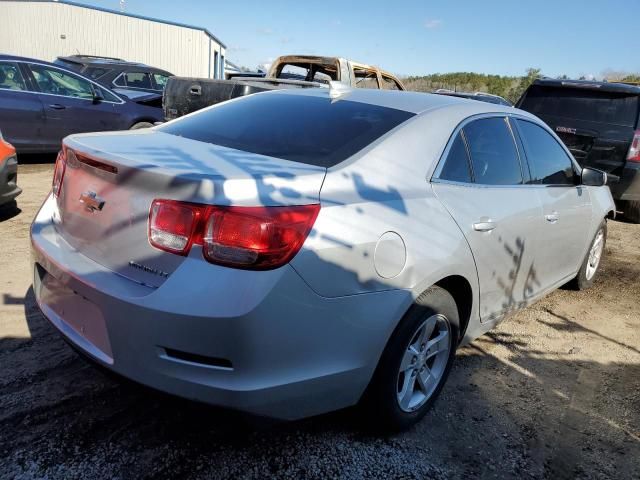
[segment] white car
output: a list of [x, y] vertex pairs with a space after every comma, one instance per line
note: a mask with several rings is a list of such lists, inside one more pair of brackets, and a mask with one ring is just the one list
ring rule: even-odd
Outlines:
[[330, 89], [269, 91], [226, 102], [148, 130], [67, 136], [55, 169], [53, 189], [32, 224], [35, 298], [45, 315], [77, 349], [101, 365], [131, 379], [177, 395], [268, 416], [294, 420], [363, 402], [381, 427], [406, 428], [422, 417], [442, 389], [458, 346], [481, 335], [506, 316], [570, 281], [585, 289], [595, 280], [604, 250], [607, 220], [615, 208], [603, 172], [579, 167], [555, 134], [533, 115], [508, 107], [438, 95], [376, 90]]

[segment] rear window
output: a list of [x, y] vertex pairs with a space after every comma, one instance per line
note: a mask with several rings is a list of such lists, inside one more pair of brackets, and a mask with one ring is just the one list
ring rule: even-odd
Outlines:
[[600, 123], [604, 123], [635, 127], [638, 116], [639, 96], [621, 93], [589, 90], [573, 88], [534, 86], [528, 90], [520, 108], [537, 115], [546, 115], [578, 119]]
[[160, 127], [159, 131], [187, 138], [240, 150], [322, 167], [331, 167], [348, 158], [415, 114], [405, 111], [357, 102], [302, 95], [274, 94], [255, 94], [236, 101], [228, 102]]

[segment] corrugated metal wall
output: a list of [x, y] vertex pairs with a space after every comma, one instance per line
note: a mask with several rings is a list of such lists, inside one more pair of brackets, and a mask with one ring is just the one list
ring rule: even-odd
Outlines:
[[209, 77], [213, 75], [213, 55], [216, 50], [224, 54], [224, 49], [203, 31], [112, 13], [60, 3], [46, 2], [23, 2], [1, 1], [0, 6], [0, 16], [2, 23], [0, 30], [0, 53], [17, 55], [52, 61], [58, 56], [77, 54], [100, 55], [122, 58], [126, 60], [140, 62], [164, 69], [176, 75], [183, 76]]

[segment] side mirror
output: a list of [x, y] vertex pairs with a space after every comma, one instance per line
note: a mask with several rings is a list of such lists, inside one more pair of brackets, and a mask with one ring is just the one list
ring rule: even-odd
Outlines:
[[583, 167], [581, 174], [581, 184], [588, 186], [602, 186], [606, 185], [607, 181], [607, 173], [597, 169], [587, 167]]
[[95, 89], [94, 88], [93, 95], [93, 104], [98, 104], [104, 100], [104, 98], [99, 90]]

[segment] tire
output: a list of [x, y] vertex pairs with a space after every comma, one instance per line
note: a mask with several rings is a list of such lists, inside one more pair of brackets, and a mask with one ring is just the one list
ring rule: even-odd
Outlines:
[[640, 223], [640, 201], [627, 201], [625, 205], [624, 216], [631, 222], [636, 224]]
[[131, 130], [135, 130], [140, 129], [153, 127], [153, 124], [148, 122], [137, 122], [139, 123], [135, 123], [130, 129]]
[[[577, 275], [571, 283], [574, 288], [578, 290], [585, 290], [591, 287], [597, 277], [600, 270], [605, 252], [607, 233], [607, 225], [606, 220], [603, 220], [593, 238], [579, 271]], [[599, 256], [596, 258], [592, 257], [593, 250], [599, 237], [600, 233], [602, 233], [601, 245], [596, 248], [599, 250]], [[595, 264], [595, 269], [594, 266], [594, 260], [597, 260]]]
[[[459, 332], [459, 322], [457, 305], [450, 293], [435, 285], [427, 290], [417, 298], [414, 304], [401, 320], [388, 342], [369, 386], [362, 400], [362, 407], [369, 427], [379, 431], [402, 431], [416, 424], [429, 410], [438, 396], [449, 374], [455, 355]], [[439, 352], [429, 358], [428, 341], [422, 351], [416, 354], [416, 348], [420, 347], [422, 342], [415, 343], [415, 339], [420, 339], [421, 334], [428, 333], [422, 328], [433, 325], [433, 333], [427, 337], [431, 340], [439, 336], [443, 339], [436, 344]], [[415, 388], [411, 394], [406, 386]], [[446, 345], [441, 341], [448, 337]], [[423, 364], [425, 371], [419, 369]]]

